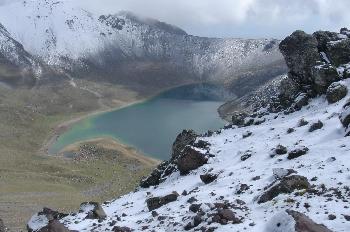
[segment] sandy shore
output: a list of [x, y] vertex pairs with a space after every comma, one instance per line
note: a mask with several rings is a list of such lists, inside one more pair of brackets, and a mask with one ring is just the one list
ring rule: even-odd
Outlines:
[[119, 141], [113, 138], [98, 138], [94, 139], [91, 139], [82, 141], [69, 145], [62, 150], [59, 155], [64, 157], [63, 153], [68, 152], [78, 152], [80, 149], [81, 145], [88, 144], [93, 144], [99, 147], [106, 148], [104, 149], [111, 150], [115, 150], [115, 151], [129, 159], [138, 161], [142, 164], [148, 166], [154, 166], [158, 165], [161, 161], [157, 159], [147, 156], [143, 154], [136, 149], [127, 145], [126, 145]]
[[121, 102], [121, 106], [103, 109], [102, 109], [89, 113], [77, 116], [67, 121], [65, 121], [56, 126], [53, 130], [53, 131], [42, 147], [39, 151], [40, 154], [48, 155], [52, 155], [53, 154], [49, 154], [49, 149], [58, 139], [61, 135], [67, 131], [76, 123], [89, 117], [104, 113], [105, 113], [121, 109], [136, 104], [146, 101], [148, 98], [138, 100], [129, 102]]

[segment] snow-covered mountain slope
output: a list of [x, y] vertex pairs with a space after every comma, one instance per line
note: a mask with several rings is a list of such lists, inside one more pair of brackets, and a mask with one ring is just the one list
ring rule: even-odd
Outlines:
[[21, 44], [12, 38], [11, 34], [0, 24], [0, 60], [1, 72], [0, 79], [7, 82], [11, 83], [18, 82], [23, 76], [28, 75], [32, 78], [39, 78], [42, 73], [42, 68], [39, 62], [25, 50]]
[[26, 0], [12, 3], [0, 7], [0, 20], [11, 34], [32, 54], [41, 58], [50, 65], [54, 65], [66, 69], [74, 69], [74, 64], [86, 68], [99, 68], [105, 70], [120, 63], [140, 61], [152, 61], [158, 64], [169, 63], [176, 67], [180, 67], [188, 73], [194, 73], [196, 77], [226, 78], [231, 77], [243, 72], [262, 69], [272, 64], [280, 63], [284, 68], [281, 55], [278, 50], [278, 41], [267, 39], [248, 40], [244, 39], [215, 39], [192, 36], [178, 28], [158, 21], [139, 17], [127, 12], [121, 12], [115, 15], [97, 15], [73, 6], [70, 1], [40, 0]]
[[[173, 143], [171, 160], [163, 162], [147, 177], [142, 180], [138, 189], [127, 195], [101, 205], [97, 203], [82, 203], [79, 212], [67, 215], [46, 209], [32, 217], [28, 224], [30, 231], [53, 231], [58, 228], [74, 231], [205, 231], [300, 232], [350, 232], [350, 212], [349, 208], [350, 192], [349, 182], [350, 174], [350, 165], [348, 158], [350, 151], [350, 80], [346, 70], [350, 61], [350, 57], [344, 56], [350, 48], [348, 37], [339, 37], [348, 33], [348, 29], [342, 29], [342, 33], [315, 32], [319, 35], [336, 35], [318, 40], [302, 31], [297, 31], [283, 40], [280, 46], [291, 72], [286, 76], [281, 76], [262, 87], [246, 99], [247, 107], [252, 104], [251, 114], [246, 113], [244, 107], [232, 116], [232, 123], [215, 132], [210, 131], [201, 136], [192, 131], [183, 131]], [[326, 55], [329, 60], [327, 69], [339, 71], [319, 73], [319, 69], [312, 71]], [[325, 42], [331, 45], [324, 51], [320, 44]], [[336, 48], [332, 38], [336, 38]]]
[[[62, 218], [61, 222], [71, 230], [84, 231], [129, 231], [120, 229], [124, 226], [137, 231], [182, 231], [187, 230], [212, 231], [208, 228], [214, 228], [218, 231], [294, 232], [295, 220], [285, 212], [286, 208], [303, 213], [316, 222], [323, 224], [333, 231], [350, 231], [348, 203], [350, 199], [349, 181], [350, 169], [348, 158], [350, 152], [349, 137], [344, 137], [345, 131], [339, 119], [339, 115], [343, 110], [343, 106], [349, 98], [349, 93], [343, 100], [330, 105], [324, 96], [317, 97], [301, 110], [287, 115], [279, 113], [265, 115], [260, 125], [223, 129], [209, 136], [198, 137], [192, 148], [208, 157], [207, 163], [183, 176], [177, 171], [172, 174], [162, 183], [157, 186], [138, 190], [120, 198], [106, 203], [102, 206], [107, 216], [104, 220], [90, 219], [86, 216], [91, 209], [84, 208], [79, 212]], [[269, 200], [263, 201], [263, 195], [283, 181], [287, 174], [292, 178], [306, 178], [307, 185], [301, 180], [300, 186], [285, 190], [281, 187]], [[180, 193], [171, 202], [153, 210], [148, 210], [146, 200], [155, 197], [161, 197], [175, 192]], [[29, 224], [33, 228], [40, 228], [48, 223], [44, 216], [34, 216]], [[220, 207], [228, 209], [227, 214], [234, 213], [222, 222], [217, 217]], [[203, 183], [200, 176], [208, 173], [218, 176], [209, 184]], [[322, 128], [312, 131], [313, 124], [320, 121], [324, 124]], [[298, 149], [308, 151], [303, 155], [293, 156]], [[350, 79], [341, 82], [350, 90]], [[300, 124], [301, 120], [308, 123]]]

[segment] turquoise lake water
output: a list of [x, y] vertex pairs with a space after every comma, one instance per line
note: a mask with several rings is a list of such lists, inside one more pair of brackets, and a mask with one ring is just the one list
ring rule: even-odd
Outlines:
[[224, 126], [225, 122], [219, 118], [217, 110], [227, 96], [223, 96], [222, 91], [210, 85], [202, 84], [200, 85], [192, 85], [176, 88], [168, 91], [150, 100], [110, 112], [101, 114], [87, 118], [77, 123], [69, 130], [60, 136], [55, 144], [51, 147], [49, 153], [54, 154], [58, 152], [66, 146], [84, 140], [103, 137], [108, 137], [117, 139], [122, 142], [137, 149], [146, 155], [163, 160], [168, 159], [171, 155], [171, 147], [177, 135], [184, 129], [192, 129], [199, 133], [203, 133], [209, 130], [215, 130]]

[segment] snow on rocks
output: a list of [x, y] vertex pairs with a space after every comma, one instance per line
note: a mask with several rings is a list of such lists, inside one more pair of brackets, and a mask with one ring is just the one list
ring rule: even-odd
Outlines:
[[329, 103], [333, 103], [337, 102], [343, 98], [347, 95], [348, 91], [347, 87], [339, 82], [333, 82], [328, 88], [326, 93], [326, 97]]
[[[349, 138], [345, 137], [344, 129], [338, 117], [344, 109], [348, 95], [335, 104], [329, 104], [324, 96], [311, 99], [308, 106], [287, 115], [280, 113], [265, 115], [266, 121], [259, 125], [229, 128], [197, 137], [184, 147], [204, 154], [208, 153], [207, 162], [182, 176], [176, 169], [157, 185], [139, 189], [101, 206], [108, 217], [99, 223], [98, 219], [86, 219], [86, 213], [80, 212], [61, 218], [60, 222], [70, 230], [85, 231], [107, 231], [117, 227], [127, 227], [135, 231], [193, 231], [197, 230], [208, 231], [243, 231], [260, 232], [267, 228], [265, 231], [306, 231], [302, 228], [315, 228], [324, 231], [345, 232], [350, 231], [350, 225], [346, 216], [349, 212], [350, 190], [349, 184], [350, 166], [348, 159], [350, 152]], [[271, 158], [271, 151], [281, 144], [291, 151], [308, 147], [307, 154], [289, 160], [287, 155], [276, 155]], [[167, 204], [157, 205], [156, 212], [148, 209], [147, 199], [169, 195], [173, 190], [180, 194]], [[302, 117], [307, 122], [315, 122], [319, 120], [324, 123], [323, 128], [310, 134], [308, 127], [295, 127], [293, 134], [286, 133], [287, 129], [296, 126]], [[217, 179], [209, 184], [203, 183], [199, 175], [220, 173]], [[242, 152], [249, 150], [255, 153], [246, 161], [241, 160]], [[247, 130], [252, 133], [248, 138], [241, 137]], [[205, 149], [194, 147], [195, 144], [205, 144]], [[344, 85], [350, 87], [350, 80], [344, 80]], [[34, 217], [30, 223], [36, 222]]]

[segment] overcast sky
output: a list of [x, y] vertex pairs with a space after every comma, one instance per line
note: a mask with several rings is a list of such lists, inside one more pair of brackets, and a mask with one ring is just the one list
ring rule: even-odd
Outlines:
[[[154, 18], [179, 26], [191, 34], [203, 36], [218, 37], [273, 37], [280, 38], [284, 37], [297, 29], [302, 29], [308, 32], [312, 32], [319, 29], [328, 30], [338, 30], [342, 27], [346, 26], [350, 27], [350, 0], [67, 0], [75, 2], [78, 5], [98, 13], [115, 13], [121, 10], [128, 10], [140, 15]], [[5, 1], [9, 2], [14, 0], [0, 0], [0, 3]]]

